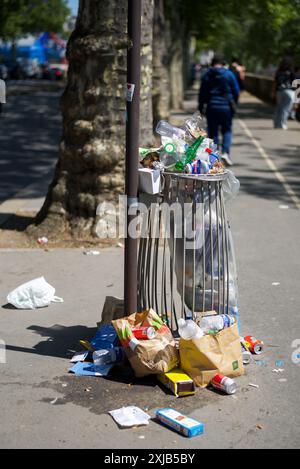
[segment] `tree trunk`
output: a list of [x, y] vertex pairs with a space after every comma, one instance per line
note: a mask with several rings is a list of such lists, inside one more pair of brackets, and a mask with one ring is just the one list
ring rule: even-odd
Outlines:
[[154, 15], [153, 38], [153, 90], [152, 95], [153, 115], [154, 127], [159, 120], [168, 120], [170, 115], [170, 79], [168, 46], [170, 42], [169, 32], [166, 26], [165, 12], [164, 5], [164, 0], [155, 0]]
[[184, 81], [183, 77], [184, 63], [183, 59], [184, 51], [183, 43], [184, 45], [185, 23], [183, 13], [183, 5], [181, 0], [165, 0], [167, 15], [166, 27], [170, 32], [169, 56], [170, 64], [170, 81], [171, 103], [172, 108], [179, 109], [182, 107], [184, 96]]
[[152, 46], [153, 40], [153, 24], [154, 0], [142, 0], [141, 47], [141, 91], [140, 95], [141, 99], [140, 118], [140, 145], [144, 147], [151, 146], [153, 145], [153, 125], [152, 102], [152, 62], [153, 50]]
[[[67, 55], [69, 66], [67, 85], [62, 97], [60, 105], [63, 118], [63, 131], [59, 151], [59, 156], [54, 178], [49, 188], [45, 202], [35, 221], [35, 226], [28, 227], [29, 234], [36, 235], [40, 233], [49, 234], [53, 237], [67, 232], [76, 237], [96, 236], [95, 230], [98, 222], [96, 215], [97, 206], [105, 200], [111, 200], [124, 191], [125, 119], [126, 104], [125, 100], [126, 78], [127, 24], [127, 0], [102, 0], [98, 2], [91, 0], [80, 0], [79, 12], [75, 28], [68, 42]], [[152, 0], [144, 1], [143, 22], [144, 31], [143, 38], [143, 63], [141, 125], [141, 135], [148, 140], [152, 131], [151, 100], [151, 85], [152, 75], [148, 65], [152, 60], [151, 43], [152, 39], [151, 32], [152, 27], [151, 6]]]

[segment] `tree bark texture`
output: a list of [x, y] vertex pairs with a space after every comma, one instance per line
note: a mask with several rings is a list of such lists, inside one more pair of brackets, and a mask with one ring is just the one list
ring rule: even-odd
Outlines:
[[154, 128], [159, 120], [168, 120], [170, 116], [170, 73], [169, 68], [170, 64], [169, 59], [169, 46], [171, 41], [170, 32], [166, 25], [164, 0], [155, 0], [154, 7], [153, 36], [153, 89], [152, 94], [153, 120]]
[[[49, 188], [45, 202], [35, 221], [36, 226], [29, 227], [29, 234], [43, 233], [55, 236], [67, 231], [75, 237], [93, 236], [98, 222], [96, 214], [97, 206], [104, 200], [111, 200], [124, 191], [124, 172], [126, 104], [125, 100], [127, 35], [127, 0], [80, 0], [79, 12], [75, 28], [68, 42], [67, 55], [69, 66], [67, 85], [60, 102], [60, 106], [63, 117], [63, 130], [59, 150], [59, 156], [54, 178]], [[149, 144], [152, 136], [152, 104], [151, 99], [152, 77], [152, 28], [153, 0], [143, 0], [143, 13], [141, 115], [141, 138]]]

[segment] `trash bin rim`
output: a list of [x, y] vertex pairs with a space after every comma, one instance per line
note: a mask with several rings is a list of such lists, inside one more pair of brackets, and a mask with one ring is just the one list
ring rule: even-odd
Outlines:
[[199, 181], [212, 182], [219, 181], [223, 181], [227, 179], [229, 175], [229, 172], [230, 171], [226, 170], [222, 173], [216, 174], [207, 175], [209, 174], [202, 174], [198, 175], [181, 173], [169, 172], [164, 172], [163, 175], [182, 179], [194, 180]]

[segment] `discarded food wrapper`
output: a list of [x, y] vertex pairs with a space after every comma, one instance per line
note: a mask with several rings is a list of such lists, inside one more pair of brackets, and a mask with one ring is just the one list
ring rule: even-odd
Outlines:
[[141, 409], [135, 406], [129, 406], [127, 407], [123, 407], [109, 412], [109, 413], [119, 426], [125, 428], [144, 425], [148, 425], [151, 417]]
[[86, 352], [79, 352], [75, 353], [75, 354], [70, 361], [72, 363], [84, 362], [88, 356], [89, 355], [89, 351], [84, 351]]
[[189, 438], [199, 435], [204, 434], [204, 424], [197, 421], [182, 414], [171, 408], [165, 408], [156, 411], [156, 417], [160, 422], [169, 427], [173, 429], [179, 433]]
[[39, 277], [21, 285], [8, 294], [7, 299], [8, 302], [17, 308], [22, 309], [34, 309], [48, 306], [52, 302], [63, 302], [62, 298], [55, 296], [55, 288], [48, 283], [46, 281], [44, 277]]
[[44, 236], [45, 237], [39, 237], [37, 240], [38, 244], [43, 245], [47, 244], [48, 242], [48, 238]]
[[88, 251], [84, 251], [83, 254], [86, 255], [91, 256], [95, 256], [100, 255], [100, 251], [94, 250], [86, 250]]
[[157, 379], [165, 386], [173, 392], [176, 397], [181, 397], [189, 395], [194, 395], [196, 391], [195, 389], [195, 385], [192, 379], [179, 368], [176, 368], [168, 372], [157, 375]]
[[103, 325], [98, 329], [96, 334], [93, 339], [91, 339], [90, 343], [92, 347], [96, 350], [103, 349], [110, 349], [120, 345], [119, 339], [116, 331], [113, 326], [109, 324], [104, 324], [106, 325]]
[[94, 348], [89, 341], [85, 340], [80, 340], [79, 342], [81, 346], [82, 346], [89, 351], [93, 351], [95, 350]]
[[69, 372], [75, 374], [75, 376], [93, 376], [97, 377], [106, 376], [110, 373], [109, 372], [114, 365], [112, 364], [100, 366], [96, 366], [95, 367], [93, 363], [79, 362], [69, 369]]

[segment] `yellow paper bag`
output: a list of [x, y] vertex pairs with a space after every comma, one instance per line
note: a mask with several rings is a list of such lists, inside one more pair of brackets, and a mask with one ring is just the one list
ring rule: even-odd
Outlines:
[[200, 339], [192, 340], [188, 340], [181, 339], [179, 347], [181, 364], [181, 368], [192, 378], [197, 386], [202, 387], [206, 387], [217, 372], [229, 377], [234, 377], [244, 375], [244, 370], [242, 356], [242, 352], [237, 324], [234, 325], [221, 331], [215, 335], [206, 335]]

